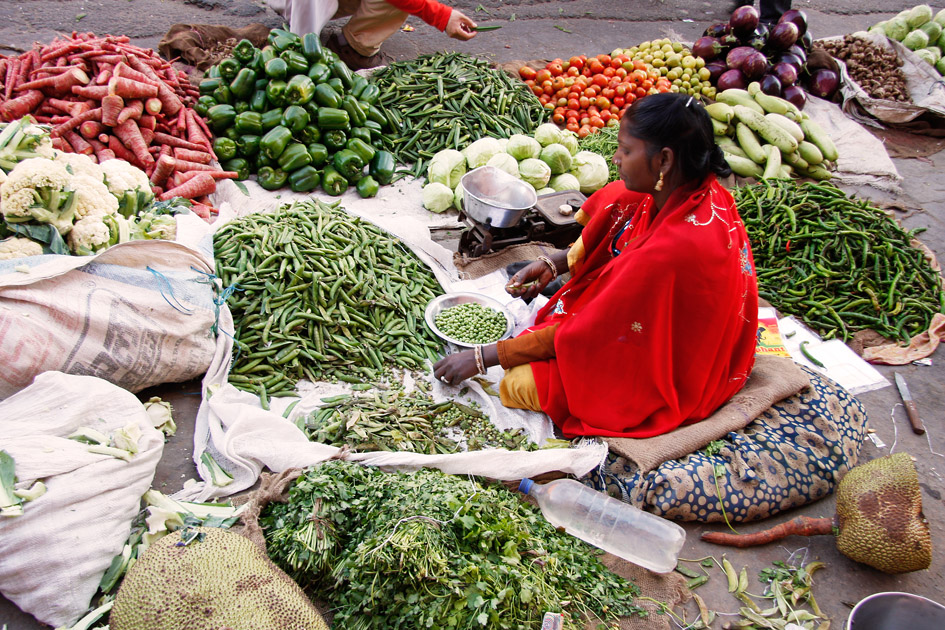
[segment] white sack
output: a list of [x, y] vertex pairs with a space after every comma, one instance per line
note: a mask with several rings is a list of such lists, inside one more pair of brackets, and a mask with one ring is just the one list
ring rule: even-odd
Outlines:
[[[23, 504], [23, 516], [0, 518], [0, 593], [41, 622], [55, 626], [69, 626], [85, 613], [112, 558], [122, 550], [139, 507], [141, 496], [149, 489], [163, 449], [163, 434], [153, 427], [145, 409], [134, 395], [101, 379], [50, 372], [38, 375], [32, 385], [0, 403], [0, 447], [14, 457], [18, 489], [43, 479], [48, 491], [37, 499]], [[140, 429], [139, 452], [128, 462], [110, 456], [88, 453], [87, 445], [65, 438], [83, 425], [107, 434], [134, 422]]]

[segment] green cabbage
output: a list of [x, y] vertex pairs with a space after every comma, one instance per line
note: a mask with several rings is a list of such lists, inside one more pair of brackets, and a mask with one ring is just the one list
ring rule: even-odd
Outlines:
[[455, 209], [461, 212], [463, 211], [464, 188], [461, 184], [454, 189], [453, 205]]
[[551, 169], [546, 163], [539, 159], [533, 158], [528, 158], [519, 163], [519, 172], [522, 179], [531, 185], [537, 190], [546, 186], [551, 176]]
[[932, 21], [936, 22], [941, 27], [945, 30], [945, 9], [941, 9], [935, 16]]
[[485, 165], [492, 156], [501, 152], [501, 145], [495, 138], [487, 137], [478, 140], [466, 147], [462, 152], [466, 158], [469, 169], [477, 168]]
[[422, 190], [422, 201], [423, 207], [432, 212], [440, 213], [448, 209], [454, 202], [454, 191], [440, 182], [433, 182], [424, 186]]
[[507, 153], [496, 153], [486, 164], [486, 166], [491, 166], [499, 169], [517, 178], [520, 178], [519, 167], [517, 160], [511, 155]]
[[945, 32], [944, 30], [941, 36], [940, 36], [938, 40], [937, 45], [944, 53], [945, 51]]
[[576, 154], [579, 150], [579, 143], [578, 136], [573, 132], [566, 130], [562, 130], [560, 144], [566, 147], [572, 156]]
[[904, 19], [897, 17], [887, 22], [884, 28], [886, 36], [897, 41], [902, 41], [909, 33], [909, 26]]
[[427, 178], [429, 182], [437, 182], [454, 189], [458, 185], [461, 178], [466, 172], [466, 157], [459, 151], [452, 149], [445, 149], [435, 154], [431, 160], [429, 165]]
[[497, 141], [499, 143], [500, 151], [505, 152], [507, 151], [507, 148], [509, 140], [506, 138], [498, 138]]
[[546, 146], [541, 150], [540, 159], [550, 166], [552, 175], [556, 175], [568, 172], [571, 168], [572, 158], [570, 151], [563, 145], [559, 143], [553, 143]]
[[935, 65], [936, 69], [941, 75], [945, 76], [945, 55]]
[[571, 172], [577, 179], [580, 185], [580, 191], [585, 194], [590, 194], [601, 188], [609, 182], [609, 169], [604, 157], [587, 150], [578, 152], [573, 158]]
[[935, 45], [942, 33], [942, 27], [934, 21], [930, 21], [920, 27], [919, 29], [927, 34], [929, 39], [930, 45]]
[[935, 65], [942, 57], [942, 51], [938, 47], [934, 46], [930, 46], [926, 48], [920, 50], [926, 50], [932, 58], [932, 65]]
[[543, 187], [545, 188], [538, 189], [536, 192], [537, 195], [540, 196], [548, 194], [552, 194], [556, 192], [553, 188], [547, 187]]
[[929, 38], [927, 34], [920, 30], [913, 30], [902, 40], [902, 44], [911, 50], [916, 51], [927, 46], [929, 42]]
[[510, 137], [507, 145], [506, 152], [514, 158], [519, 161], [530, 158], [538, 158], [541, 151], [541, 146], [538, 141], [531, 137], [521, 134], [515, 134]]
[[558, 126], [552, 123], [546, 123], [541, 125], [535, 130], [534, 137], [543, 147], [553, 143], [560, 143], [561, 135], [561, 131]]
[[921, 48], [915, 51], [915, 53], [917, 56], [930, 65], [934, 67], [937, 61], [933, 55], [930, 49], [926, 48]]
[[570, 173], [565, 173], [552, 177], [549, 182], [549, 186], [556, 191], [576, 190], [580, 190], [580, 183], [574, 175]]
[[908, 13], [906, 20], [910, 28], [915, 29], [932, 20], [933, 15], [932, 8], [926, 4], [914, 6]]
[[886, 21], [882, 21], [870, 27], [866, 32], [871, 32], [878, 31], [884, 35], [886, 34], [884, 28], [888, 22]]

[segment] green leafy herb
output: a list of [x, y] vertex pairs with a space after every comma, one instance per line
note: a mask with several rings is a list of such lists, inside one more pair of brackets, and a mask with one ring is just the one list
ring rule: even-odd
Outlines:
[[234, 183], [239, 190], [246, 196], [250, 196], [250, 194], [246, 186], [243, 182], [234, 179]]

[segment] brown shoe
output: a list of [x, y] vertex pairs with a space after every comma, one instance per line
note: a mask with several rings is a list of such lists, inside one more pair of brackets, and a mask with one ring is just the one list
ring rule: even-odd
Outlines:
[[337, 33], [332, 33], [328, 38], [325, 44], [328, 48], [337, 54], [339, 58], [352, 70], [358, 70], [377, 67], [383, 65], [387, 65], [393, 61], [391, 57], [379, 51], [379, 52], [371, 56], [365, 56], [359, 53], [346, 43], [340, 43]]

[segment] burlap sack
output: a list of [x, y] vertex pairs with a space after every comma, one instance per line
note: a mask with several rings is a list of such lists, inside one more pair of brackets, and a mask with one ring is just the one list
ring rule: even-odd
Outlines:
[[258, 49], [266, 45], [269, 28], [259, 23], [254, 23], [244, 27], [236, 29], [220, 25], [180, 24], [173, 25], [160, 41], [158, 48], [161, 55], [168, 59], [178, 58], [200, 70], [205, 70], [227, 56], [235, 45], [242, 39], [249, 39]]

